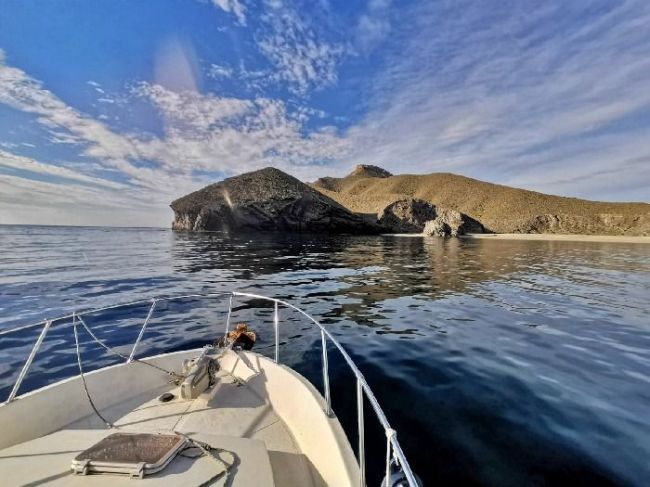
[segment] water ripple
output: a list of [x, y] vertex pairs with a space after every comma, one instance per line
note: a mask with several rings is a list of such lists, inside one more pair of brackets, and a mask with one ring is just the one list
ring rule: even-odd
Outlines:
[[[590, 243], [325, 236], [177, 234], [164, 230], [0, 226], [0, 328], [50, 318], [70, 311], [163, 294], [247, 290], [291, 300], [321, 319], [351, 352], [379, 398], [415, 468], [428, 485], [647, 485], [650, 478], [650, 302], [650, 248], [642, 245]], [[225, 303], [191, 301], [162, 304], [142, 342], [141, 354], [199, 346], [218, 335], [225, 319]], [[320, 386], [319, 335], [298, 314], [283, 309], [281, 358]], [[70, 325], [53, 327], [25, 384], [25, 390], [77, 373]], [[149, 307], [135, 307], [128, 313], [101, 313], [89, 319], [89, 325], [103, 339], [127, 354]], [[0, 390], [5, 396], [36, 335], [34, 329], [0, 340]], [[333, 407], [355, 443], [353, 384], [343, 364], [331, 358]], [[249, 320], [259, 330], [259, 351], [273, 354], [272, 309], [251, 301], [238, 303], [235, 318]], [[381, 432], [368, 425], [369, 485], [377, 483], [383, 456]], [[116, 363], [82, 333], [82, 352], [96, 367]]]

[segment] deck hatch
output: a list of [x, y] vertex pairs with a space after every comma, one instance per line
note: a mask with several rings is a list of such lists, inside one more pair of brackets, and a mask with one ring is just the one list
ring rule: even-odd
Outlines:
[[72, 470], [77, 474], [105, 473], [123, 474], [142, 478], [144, 475], [154, 473], [163, 469], [186, 444], [186, 439], [179, 435], [134, 433], [115, 433], [108, 436], [86, 450], [77, 455], [72, 462]]

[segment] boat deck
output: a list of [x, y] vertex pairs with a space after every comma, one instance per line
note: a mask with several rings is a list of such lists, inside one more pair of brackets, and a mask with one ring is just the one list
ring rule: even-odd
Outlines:
[[[115, 425], [116, 429], [108, 429], [96, 415], [88, 416], [55, 433], [0, 450], [0, 471], [4, 474], [3, 485], [94, 486], [133, 484], [129, 478], [105, 475], [76, 476], [70, 471], [70, 463], [75, 456], [101, 439], [116, 431], [148, 433], [176, 431], [234, 454], [234, 474], [219, 479], [214, 485], [250, 486], [323, 485], [313, 477], [316, 473], [298, 447], [289, 429], [274, 410], [268, 399], [257, 393], [265, 375], [258, 370], [251, 373], [247, 380], [240, 380], [221, 369], [216, 384], [194, 400], [183, 400], [180, 396], [180, 388], [167, 386], [103, 410], [102, 414]], [[218, 464], [206, 457], [191, 459], [178, 456], [165, 469], [141, 480], [149, 485], [198, 485], [210, 479], [218, 470]], [[168, 403], [160, 402], [157, 397], [168, 390], [176, 397]], [[225, 462], [231, 463], [233, 457], [226, 454]]]

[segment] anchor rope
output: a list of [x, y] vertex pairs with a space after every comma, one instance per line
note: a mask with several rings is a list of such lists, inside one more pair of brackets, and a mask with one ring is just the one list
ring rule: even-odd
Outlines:
[[172, 431], [176, 434], [186, 439], [187, 442], [191, 445], [187, 448], [198, 448], [202, 453], [198, 456], [192, 456], [182, 455], [188, 458], [197, 458], [201, 456], [206, 456], [211, 459], [220, 466], [224, 470], [219, 472], [209, 479], [199, 485], [198, 487], [206, 487], [212, 484], [223, 475], [225, 474], [227, 479], [231, 468], [234, 464], [229, 464], [212, 454], [211, 451], [221, 451], [231, 453], [234, 458], [234, 453], [224, 449], [216, 448], [208, 444], [197, 441], [183, 433], [176, 431]]
[[110, 429], [114, 428], [114, 425], [103, 417], [95, 405], [91, 397], [90, 393], [88, 389], [83, 370], [81, 357], [81, 353], [77, 328], [77, 324], [76, 320], [73, 320], [73, 328], [75, 340], [77, 359], [80, 375], [84, 390], [90, 405], [95, 413], [107, 426]]
[[[126, 360], [129, 360], [129, 357], [119, 352], [113, 348], [109, 346], [95, 335], [94, 333], [80, 316], [76, 317], [94, 341], [109, 352]], [[174, 378], [170, 381], [175, 382], [184, 378], [185, 377], [173, 371], [168, 370], [158, 366], [141, 360], [134, 357], [132, 361], [140, 364], [148, 366], [163, 372]]]

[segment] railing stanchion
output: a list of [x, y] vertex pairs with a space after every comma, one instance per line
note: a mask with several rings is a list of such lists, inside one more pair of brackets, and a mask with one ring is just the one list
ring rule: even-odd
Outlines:
[[386, 453], [385, 478], [385, 487], [390, 487], [390, 470], [391, 454], [392, 438], [395, 434], [395, 430], [391, 429], [386, 429], [385, 431], [387, 439]]
[[274, 313], [274, 319], [275, 341], [275, 362], [279, 364], [279, 321], [278, 306], [278, 302], [279, 301], [275, 300]]
[[53, 321], [49, 320], [45, 322], [45, 324], [25, 363], [13, 388], [10, 393], [6, 402], [7, 404], [13, 401], [36, 355]]
[[135, 355], [136, 350], [144, 334], [146, 328], [152, 316], [157, 304], [157, 298], [152, 298], [152, 304], [150, 308], [147, 316], [137, 338], [129, 357], [126, 363], [131, 363]]
[[327, 346], [327, 342], [325, 334], [323, 330], [321, 330], [322, 357], [322, 368], [324, 389], [326, 404], [326, 408], [325, 412], [327, 416], [331, 416], [331, 400], [330, 389], [329, 376], [328, 361]]
[[229, 299], [229, 304], [226, 323], [225, 328], [225, 334], [224, 336], [226, 340], [230, 329], [230, 324], [232, 311], [233, 297], [232, 293]]
[[365, 438], [364, 423], [363, 400], [363, 386], [360, 378], [357, 376], [357, 398], [358, 420], [358, 438], [359, 436], [358, 456], [360, 472], [359, 477], [359, 483], [360, 487], [365, 487], [365, 446], [364, 442]]

